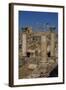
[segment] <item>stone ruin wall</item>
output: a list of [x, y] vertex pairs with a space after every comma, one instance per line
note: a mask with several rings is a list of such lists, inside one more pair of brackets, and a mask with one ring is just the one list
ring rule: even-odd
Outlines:
[[[55, 39], [56, 37], [55, 37], [55, 33], [54, 32], [52, 32], [48, 34], [50, 36], [50, 48], [49, 49], [50, 49], [50, 55], [52, 55], [49, 57], [50, 58], [50, 60], [48, 60], [47, 52], [48, 52], [47, 49], [49, 47], [47, 46], [47, 34], [48, 32], [44, 32], [44, 35], [43, 32], [40, 32], [41, 33], [37, 32], [37, 34], [35, 34], [35, 37], [37, 35], [37, 36], [40, 36], [41, 39], [40, 43], [41, 42], [41, 48], [38, 49], [41, 51], [41, 60], [40, 60], [40, 65], [39, 64], [40, 72], [42, 72], [42, 70], [45, 76], [48, 76], [53, 67], [54, 68], [58, 64], [57, 59], [58, 57], [56, 57], [56, 55], [55, 55], [56, 52], [55, 52], [55, 47], [56, 45], [55, 45], [56, 43], [55, 43]], [[23, 57], [26, 57], [26, 52], [29, 51], [31, 52], [28, 48], [27, 46], [28, 46], [29, 42], [27, 43], [27, 36], [30, 35], [29, 33], [27, 34], [24, 32], [24, 33], [22, 33], [22, 55]], [[37, 73], [37, 70], [38, 68], [35, 69], [34, 72], [34, 74]], [[33, 63], [29, 64], [28, 68]], [[46, 68], [50, 68], [50, 70]], [[31, 32], [33, 35], [34, 33]], [[35, 54], [35, 52], [32, 51]], [[35, 65], [33, 66], [34, 67]], [[38, 66], [38, 65], [37, 65]], [[50, 67], [51, 67], [51, 68]]]

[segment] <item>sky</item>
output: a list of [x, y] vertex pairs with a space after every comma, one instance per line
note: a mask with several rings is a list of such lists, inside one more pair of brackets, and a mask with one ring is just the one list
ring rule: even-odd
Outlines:
[[58, 13], [48, 12], [42, 12], [28, 11], [19, 11], [19, 29], [21, 29], [23, 27], [27, 27], [28, 26], [32, 27], [32, 30], [35, 31], [43, 31], [48, 30], [46, 29], [50, 26], [55, 26], [56, 27], [56, 31], [58, 31]]

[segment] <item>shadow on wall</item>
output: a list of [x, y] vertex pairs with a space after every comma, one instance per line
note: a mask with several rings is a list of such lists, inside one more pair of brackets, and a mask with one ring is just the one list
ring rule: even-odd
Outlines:
[[58, 64], [51, 72], [49, 76], [50, 77], [58, 77]]

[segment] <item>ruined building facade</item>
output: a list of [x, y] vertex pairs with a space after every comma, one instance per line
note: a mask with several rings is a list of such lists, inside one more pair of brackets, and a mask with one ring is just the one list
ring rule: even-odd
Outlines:
[[[20, 32], [19, 39], [19, 78], [31, 78], [44, 77], [48, 77], [50, 73], [53, 69], [58, 63], [58, 40], [57, 33], [55, 32], [46, 31], [44, 32], [36, 32], [34, 31], [33, 33], [32, 28], [27, 27], [23, 32]], [[27, 74], [26, 72], [26, 67], [28, 72]], [[23, 70], [23, 75], [22, 73]]]

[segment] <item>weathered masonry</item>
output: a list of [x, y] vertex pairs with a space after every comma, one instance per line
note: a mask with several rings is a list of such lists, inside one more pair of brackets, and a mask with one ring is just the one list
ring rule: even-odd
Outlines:
[[[28, 33], [28, 34], [24, 32], [22, 35], [22, 56], [26, 56], [28, 51], [29, 51], [30, 54], [33, 53], [35, 54], [35, 52], [37, 48], [35, 48], [35, 46], [34, 47], [34, 49], [30, 48], [32, 47], [29, 48], [27, 47], [31, 45], [29, 43], [30, 43], [30, 39], [35, 39], [33, 43], [33, 41], [32, 40], [33, 45], [35, 45], [35, 44], [34, 43], [38, 42], [37, 41], [37, 37], [40, 41], [40, 48], [39, 48], [38, 43], [36, 44], [38, 48], [39, 50], [37, 50], [37, 52], [41, 52], [42, 62], [46, 62], [47, 60], [48, 56], [47, 53], [50, 52], [50, 56], [49, 57], [51, 56], [55, 56], [55, 33], [51, 32], [52, 33], [48, 32], [39, 32], [35, 33], [35, 32], [31, 34], [33, 36], [30, 36], [30, 33]], [[50, 35], [50, 45], [47, 45], [48, 41], [47, 38], [48, 40], [47, 36]], [[28, 39], [28, 43], [27, 41], [27, 38]], [[40, 38], [41, 39], [38, 38], [39, 36]], [[29, 37], [30, 38], [28, 38], [28, 37]], [[34, 55], [34, 56], [35, 56], [36, 55]]]
[[19, 52], [20, 54], [19, 53], [20, 57], [19, 56], [20, 60], [20, 63], [21, 61], [23, 65], [23, 63], [28, 66], [24, 66], [29, 70], [31, 69], [32, 70], [31, 74], [27, 75], [25, 75], [27, 79], [28, 76], [29, 78], [32, 77], [44, 76], [45, 77], [49, 76], [49, 74], [58, 63], [57, 59], [58, 60], [57, 54], [58, 50], [57, 45], [58, 47], [57, 39], [58, 41], [57, 33], [55, 32], [46, 31], [44, 32], [32, 32], [32, 29], [30, 28], [26, 28], [24, 32], [22, 32], [21, 36], [20, 40], [21, 38], [21, 42], [19, 42], [21, 46], [21, 48]]

